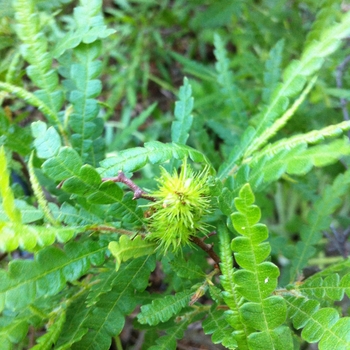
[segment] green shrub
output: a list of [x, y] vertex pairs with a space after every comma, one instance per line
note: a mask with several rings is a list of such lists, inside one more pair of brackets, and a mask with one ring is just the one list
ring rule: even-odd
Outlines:
[[[142, 349], [174, 349], [191, 324], [201, 321], [203, 333], [211, 335], [212, 343], [231, 349], [298, 349], [317, 342], [320, 349], [350, 349], [350, 318], [346, 316], [344, 297], [350, 295], [349, 261], [347, 257], [350, 173], [348, 168], [350, 151], [345, 103], [350, 93], [344, 88], [350, 79], [344, 71], [349, 48], [339, 49], [350, 33], [350, 12], [343, 12], [336, 1], [325, 1], [318, 10], [313, 2], [264, 1], [260, 2], [194, 1], [116, 1], [102, 9], [102, 0], [56, 1], [12, 0], [12, 9], [1, 0], [2, 21], [0, 28], [2, 62], [0, 66], [0, 171], [0, 241], [1, 259], [0, 282], [0, 337], [2, 349], [109, 349], [113, 340], [121, 350], [120, 336], [128, 316], [133, 313], [133, 327], [144, 335]], [[169, 110], [170, 100], [163, 106], [152, 104], [157, 96], [147, 89], [152, 85], [177, 95], [173, 116]], [[171, 68], [178, 70], [183, 83], [178, 92]], [[154, 282], [161, 270], [161, 287]], [[333, 74], [338, 66], [338, 87]], [[188, 49], [185, 53], [179, 49], [180, 42]], [[328, 250], [335, 244], [335, 253]]]

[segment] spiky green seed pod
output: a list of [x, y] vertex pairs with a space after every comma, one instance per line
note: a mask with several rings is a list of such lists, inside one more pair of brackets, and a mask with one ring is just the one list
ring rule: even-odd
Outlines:
[[207, 184], [208, 176], [208, 167], [199, 173], [195, 173], [185, 159], [178, 174], [176, 170], [171, 174], [161, 167], [161, 176], [157, 180], [159, 188], [150, 195], [156, 198], [156, 202], [150, 204], [150, 212], [153, 213], [148, 220], [148, 224], [149, 233], [147, 239], [159, 241], [159, 247], [165, 252], [170, 249], [176, 252], [184, 245], [190, 244], [190, 237], [200, 232], [208, 232], [208, 225], [202, 221], [203, 216], [210, 212], [210, 207], [209, 188]]

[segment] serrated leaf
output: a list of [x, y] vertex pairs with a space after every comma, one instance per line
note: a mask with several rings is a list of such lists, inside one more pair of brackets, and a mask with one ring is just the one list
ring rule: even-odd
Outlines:
[[[67, 321], [57, 342], [56, 348], [61, 350], [66, 349], [92, 349], [90, 350], [109, 349], [111, 342], [111, 337], [118, 335], [123, 329], [126, 315], [130, 314], [134, 309], [138, 302], [138, 298], [135, 294], [135, 284], [146, 288], [150, 273], [154, 269], [155, 263], [154, 259], [149, 265], [149, 257], [135, 259], [122, 265], [118, 272], [113, 271], [107, 281], [100, 280], [98, 275], [97, 280], [101, 289], [97, 288], [93, 290], [95, 303], [89, 303], [88, 308], [86, 303], [89, 292], [85, 293], [71, 304], [67, 311]], [[136, 284], [130, 276], [139, 280]]]
[[186, 144], [189, 134], [190, 129], [192, 125], [193, 120], [193, 116], [191, 114], [193, 107], [194, 101], [192, 95], [192, 89], [189, 83], [187, 78], [184, 78], [183, 86], [180, 87], [179, 96], [179, 100], [175, 104], [175, 109], [174, 113], [175, 117], [175, 121], [173, 121], [171, 129], [171, 141], [177, 143], [182, 144]]
[[326, 324], [328, 328], [332, 327], [339, 319], [339, 314], [335, 309], [331, 308], [324, 308], [315, 312], [312, 316], [314, 322], [308, 322], [305, 326], [301, 334], [303, 338], [307, 341], [311, 343], [319, 341], [324, 334], [325, 330], [324, 324]]
[[[277, 285], [277, 278], [280, 274], [278, 268], [273, 264], [269, 262], [263, 262], [255, 267], [254, 271], [243, 270], [239, 270], [234, 273], [234, 281], [237, 285], [237, 289], [247, 300], [258, 302], [265, 298], [272, 293], [275, 289]], [[252, 288], [252, 284], [256, 286], [256, 288]]]
[[88, 196], [92, 192], [96, 190], [96, 188], [100, 186], [101, 182], [101, 178], [95, 169], [91, 166], [86, 164], [81, 167], [78, 173], [79, 175], [71, 177], [64, 181], [63, 186], [62, 184], [62, 189], [70, 193], [75, 193], [84, 196]]
[[217, 82], [221, 87], [220, 91], [224, 99], [224, 103], [228, 106], [231, 112], [231, 116], [235, 121], [237, 127], [246, 126], [246, 117], [245, 106], [243, 100], [240, 95], [240, 91], [237, 86], [235, 82], [234, 76], [230, 68], [230, 62], [227, 56], [227, 51], [225, 48], [224, 43], [222, 39], [219, 34], [214, 34], [214, 44], [215, 48], [214, 53], [217, 61], [215, 66], [217, 73]]
[[346, 291], [346, 276], [343, 277], [344, 281], [341, 285], [340, 280], [339, 274], [335, 273], [324, 278], [318, 277], [314, 277], [309, 280], [308, 279], [301, 285], [300, 289], [302, 293], [311, 297], [315, 296], [317, 298], [322, 299], [326, 296], [332, 300], [342, 300], [344, 296], [344, 292]]
[[195, 264], [190, 260], [186, 261], [180, 258], [174, 260], [170, 262], [170, 264], [172, 268], [178, 277], [192, 280], [195, 279], [201, 279], [205, 278], [206, 275], [199, 266]]
[[138, 235], [132, 239], [126, 235], [122, 235], [118, 241], [113, 241], [109, 243], [108, 247], [113, 256], [116, 258], [116, 268], [117, 272], [120, 267], [121, 263], [133, 258], [136, 258], [141, 256], [154, 254], [158, 244], [149, 241], [143, 240], [140, 235]]
[[330, 216], [340, 204], [339, 198], [345, 194], [349, 188], [350, 184], [350, 171], [348, 170], [343, 174], [339, 174], [336, 178], [331, 186], [326, 186], [322, 196], [314, 203], [314, 208], [307, 217], [308, 225], [302, 226], [301, 231], [301, 241], [298, 242], [296, 246], [296, 254], [292, 263], [291, 278], [293, 278], [300, 272], [303, 267], [307, 265], [308, 259], [313, 256], [316, 250], [313, 246], [322, 238], [322, 231], [329, 229], [330, 220]]
[[252, 333], [248, 338], [249, 349], [260, 350], [264, 350], [268, 348], [278, 350], [293, 350], [294, 348], [293, 339], [289, 328], [281, 326], [271, 331], [257, 332]]
[[257, 303], [249, 302], [244, 304], [240, 309], [240, 313], [242, 318], [247, 326], [261, 331], [265, 331], [276, 328], [285, 322], [287, 309], [283, 299], [277, 296], [272, 296], [263, 300], [261, 304]]
[[7, 349], [12, 350], [13, 348], [13, 343], [19, 343], [24, 339], [27, 334], [29, 325], [28, 326], [27, 317], [22, 315], [16, 317], [14, 316], [9, 316], [3, 315], [0, 319], [0, 339], [3, 349]]
[[271, 93], [276, 87], [278, 81], [279, 81], [281, 73], [280, 71], [280, 67], [282, 59], [282, 53], [284, 46], [284, 39], [278, 41], [270, 51], [268, 59], [265, 64], [264, 79], [264, 87], [262, 96], [264, 101], [267, 103], [270, 99]]
[[196, 162], [203, 162], [209, 164], [209, 162], [201, 152], [197, 151], [190, 147], [184, 145], [172, 144], [164, 144], [160, 142], [154, 141], [152, 142], [145, 143], [144, 148], [138, 147], [125, 150], [118, 152], [118, 155], [113, 157], [108, 158], [100, 162], [101, 167], [99, 170], [101, 176], [106, 177], [110, 177], [115, 176], [120, 171], [131, 173], [141, 169], [148, 163], [155, 164], [161, 164], [173, 158], [177, 159], [181, 159], [187, 156]]
[[81, 159], [75, 150], [71, 148], [67, 147], [62, 147], [56, 156], [47, 160], [43, 163], [42, 167], [45, 173], [50, 177], [55, 180], [60, 181], [75, 175], [77, 172], [78, 174], [82, 164]]
[[90, 202], [98, 204], [110, 204], [115, 203], [116, 199], [121, 200], [123, 196], [123, 192], [121, 188], [115, 183], [111, 181], [105, 181], [100, 184], [98, 188], [98, 192], [93, 193], [88, 196], [87, 199]]
[[298, 298], [296, 297], [288, 296], [284, 298], [286, 300], [290, 315], [293, 321], [293, 324], [297, 329], [304, 328], [301, 334], [304, 339], [309, 342], [315, 342], [319, 341], [320, 348], [325, 350], [331, 348], [347, 349], [350, 345], [350, 341], [349, 332], [343, 331], [348, 327], [350, 318], [346, 317], [339, 319], [339, 315], [338, 311], [332, 308], [328, 308], [320, 309], [318, 301], [312, 300], [308, 300], [302, 297]]
[[[0, 305], [11, 310], [20, 310], [36, 300], [40, 297], [54, 295], [62, 289], [67, 281], [74, 281], [85, 273], [89, 268], [92, 262], [95, 264], [101, 264], [104, 259], [104, 255], [107, 247], [101, 243], [89, 242], [84, 244], [75, 242], [71, 242], [65, 246], [65, 251], [52, 247], [48, 247], [35, 254], [35, 261], [25, 260], [15, 260], [9, 263], [8, 272], [2, 271], [0, 277], [2, 282], [0, 286]], [[27, 298], [22, 298], [24, 294]]]
[[47, 246], [53, 244], [56, 240], [62, 243], [68, 241], [74, 237], [75, 233], [80, 231], [84, 228], [70, 227], [50, 227], [18, 224], [14, 223], [2, 223], [0, 231], [0, 251], [7, 252], [13, 251], [19, 247], [24, 250], [33, 251], [37, 248]]
[[48, 350], [52, 349], [52, 347], [56, 342], [62, 330], [64, 324], [66, 320], [66, 313], [63, 309], [60, 314], [58, 316], [53, 322], [46, 333], [42, 336], [37, 339], [37, 344], [31, 348], [34, 350]]
[[349, 348], [350, 342], [350, 335], [349, 331], [350, 323], [350, 318], [346, 317], [348, 318], [343, 318], [333, 325], [329, 332], [322, 338], [319, 344], [319, 350], [326, 350], [332, 348], [341, 350], [345, 350]]
[[51, 126], [47, 130], [47, 127], [45, 123], [41, 121], [36, 121], [31, 124], [31, 128], [34, 139], [35, 137], [34, 143], [37, 153], [38, 157], [45, 159], [50, 158], [56, 156], [61, 146], [61, 140], [59, 135], [55, 128]]
[[142, 324], [156, 325], [161, 322], [165, 322], [169, 320], [172, 316], [178, 314], [178, 312], [189, 304], [192, 293], [191, 291], [184, 291], [176, 294], [163, 297], [164, 298], [154, 300], [151, 304], [141, 306], [141, 311], [137, 317], [139, 322]]
[[202, 323], [203, 330], [205, 334], [212, 334], [212, 340], [214, 344], [222, 344], [228, 348], [233, 349], [237, 348], [237, 343], [234, 336], [232, 335], [233, 329], [228, 325], [223, 310], [219, 311], [209, 312], [207, 317]]
[[[27, 224], [27, 223], [31, 223], [39, 220], [43, 218], [43, 212], [39, 209], [35, 207], [28, 204], [28, 203], [23, 200], [17, 199], [14, 200], [15, 206], [21, 213], [22, 218], [21, 219], [22, 223]], [[4, 210], [2, 203], [0, 203], [0, 221], [7, 221], [7, 216]]]

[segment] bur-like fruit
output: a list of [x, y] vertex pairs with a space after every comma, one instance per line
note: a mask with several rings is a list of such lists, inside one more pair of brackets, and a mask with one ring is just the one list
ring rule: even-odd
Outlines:
[[148, 228], [149, 232], [147, 239], [159, 241], [159, 247], [164, 253], [170, 249], [175, 252], [185, 245], [190, 244], [190, 237], [202, 232], [208, 232], [208, 225], [203, 221], [203, 217], [210, 212], [210, 206], [209, 187], [207, 183], [208, 177], [208, 166], [201, 172], [194, 172], [185, 159], [180, 169], [179, 174], [175, 169], [172, 174], [168, 173], [164, 168], [161, 168], [161, 176], [157, 180], [159, 188], [150, 194], [157, 200], [149, 205], [151, 215], [148, 219]]

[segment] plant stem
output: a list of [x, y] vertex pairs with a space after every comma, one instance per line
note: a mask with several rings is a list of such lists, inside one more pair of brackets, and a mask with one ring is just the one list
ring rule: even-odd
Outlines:
[[212, 258], [216, 264], [217, 265], [216, 268], [220, 269], [219, 265], [220, 263], [220, 259], [218, 255], [214, 252], [212, 244], [207, 244], [203, 242], [203, 240], [197, 237], [193, 236], [191, 236], [190, 240], [209, 255]]
[[121, 170], [116, 177], [106, 178], [102, 178], [103, 183], [104, 182], [108, 181], [119, 182], [123, 183], [131, 189], [134, 193], [133, 200], [142, 198], [155, 202], [156, 200], [155, 198], [149, 195], [132, 181], [132, 180], [126, 177], [124, 173]]

